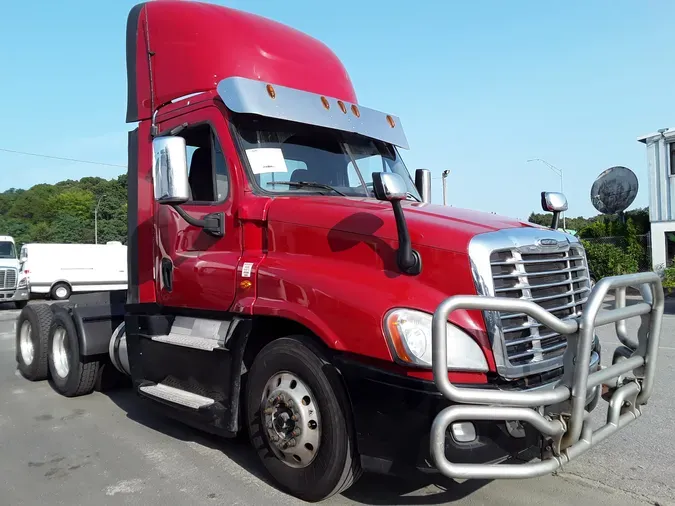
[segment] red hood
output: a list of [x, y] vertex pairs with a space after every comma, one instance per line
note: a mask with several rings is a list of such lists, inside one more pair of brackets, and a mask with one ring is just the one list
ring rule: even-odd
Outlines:
[[[392, 240], [397, 240], [397, 232], [393, 212], [390, 203], [364, 198], [344, 198], [328, 196], [275, 197], [267, 215], [269, 220], [371, 236]], [[418, 244], [451, 251], [466, 253], [469, 240], [476, 235], [502, 229], [536, 226], [529, 223], [492, 214], [445, 206], [404, 201], [402, 204], [413, 244]]]

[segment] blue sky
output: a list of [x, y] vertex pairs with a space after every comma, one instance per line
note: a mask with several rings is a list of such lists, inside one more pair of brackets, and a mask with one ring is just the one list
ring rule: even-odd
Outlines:
[[[525, 163], [529, 158], [542, 158], [565, 170], [565, 189], [570, 205], [568, 216], [595, 214], [588, 195], [594, 178], [609, 165], [625, 165], [635, 170], [642, 185], [634, 206], [647, 206], [648, 196], [645, 149], [635, 138], [663, 127], [675, 127], [674, 70], [670, 53], [675, 4], [672, 0], [573, 0], [562, 2], [531, 0], [420, 1], [344, 0], [337, 3], [305, 0], [219, 0], [221, 4], [261, 14], [300, 29], [328, 44], [345, 63], [361, 104], [399, 115], [412, 148], [401, 153], [410, 170], [420, 167], [432, 169], [435, 177], [448, 168], [448, 204], [525, 218], [539, 207], [539, 191], [559, 189], [559, 177], [540, 163]], [[126, 85], [124, 40], [126, 16], [134, 1], [42, 1], [6, 3], [0, 21], [0, 112], [0, 148], [35, 152], [122, 165], [126, 164]], [[57, 161], [0, 152], [0, 190], [92, 175], [113, 178], [125, 169]], [[441, 181], [435, 178], [433, 199], [441, 202]]]

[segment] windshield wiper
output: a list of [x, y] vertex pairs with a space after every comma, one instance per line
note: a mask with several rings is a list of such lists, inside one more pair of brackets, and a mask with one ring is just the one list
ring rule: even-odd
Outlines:
[[347, 196], [335, 188], [329, 185], [324, 184], [316, 182], [296, 181], [274, 181], [266, 183], [269, 185], [284, 185], [300, 187], [307, 187], [320, 188], [330, 190], [342, 196]]

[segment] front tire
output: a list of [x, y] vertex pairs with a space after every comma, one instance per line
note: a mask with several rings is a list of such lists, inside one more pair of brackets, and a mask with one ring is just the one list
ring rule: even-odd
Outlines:
[[265, 467], [282, 489], [303, 500], [313, 502], [320, 501], [349, 488], [361, 475], [360, 463], [355, 446], [350, 407], [345, 390], [334, 370], [309, 339], [302, 336], [294, 336], [275, 340], [263, 348], [256, 357], [249, 373], [246, 404], [248, 428], [251, 441]]
[[99, 371], [100, 365], [99, 361], [83, 362], [80, 356], [79, 343], [75, 326], [72, 318], [66, 309], [56, 308], [49, 333], [49, 368], [54, 388], [63, 395], [69, 397], [81, 396], [91, 393], [95, 386]]
[[21, 311], [16, 324], [16, 337], [15, 346], [18, 369], [25, 378], [32, 381], [40, 381], [48, 378], [48, 339], [53, 316], [51, 308], [46, 304], [36, 304], [27, 306]]

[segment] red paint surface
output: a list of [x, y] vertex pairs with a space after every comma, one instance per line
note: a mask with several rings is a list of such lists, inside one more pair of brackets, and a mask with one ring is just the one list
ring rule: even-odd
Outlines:
[[258, 16], [222, 6], [190, 1], [159, 0], [146, 3], [138, 21], [136, 54], [137, 104], [140, 119], [151, 118], [150, 99], [150, 76], [148, 65], [147, 46], [153, 54], [151, 60], [155, 107], [188, 94], [214, 89], [219, 81], [230, 76], [240, 76], [326, 95], [350, 102], [356, 102], [356, 96], [345, 68], [333, 52], [321, 42], [286, 25]]
[[[253, 194], [228, 127], [228, 113], [213, 90], [219, 80], [230, 75], [246, 76], [355, 101], [354, 91], [341, 63], [324, 45], [296, 31], [273, 22], [225, 8], [194, 3], [162, 0], [148, 4], [139, 21], [141, 28], [148, 13], [153, 59], [153, 78], [158, 103], [200, 90], [206, 93], [162, 108], [158, 120], [161, 132], [185, 123], [211, 122], [217, 133], [230, 171], [230, 194], [226, 202], [207, 206], [184, 205], [185, 210], [197, 218], [216, 210], [225, 213], [226, 236], [217, 240], [183, 221], [173, 209], [155, 204], [152, 190], [150, 121], [141, 121], [139, 133], [139, 264], [141, 302], [159, 302], [165, 305], [284, 317], [304, 324], [330, 347], [386, 363], [409, 376], [431, 380], [431, 372], [409, 369], [395, 364], [383, 334], [383, 317], [391, 308], [406, 307], [432, 313], [443, 299], [456, 294], [476, 294], [466, 250], [470, 239], [477, 234], [505, 228], [526, 226], [522, 223], [493, 215], [447, 207], [404, 202], [403, 206], [414, 246], [422, 256], [423, 270], [419, 276], [401, 275], [396, 266], [397, 233], [391, 204], [374, 200], [333, 196], [264, 197]], [[473, 335], [484, 351], [491, 371], [496, 369], [480, 312], [461, 310], [452, 314], [451, 321]], [[149, 85], [142, 28], [137, 55], [139, 111], [149, 118]], [[170, 294], [162, 287], [159, 275], [162, 255], [174, 261], [174, 290]], [[450, 373], [453, 382], [485, 383], [485, 374]], [[243, 278], [242, 269], [245, 262], [253, 263], [251, 278]]]
[[[276, 197], [270, 206], [268, 216], [268, 252], [258, 270], [258, 291], [253, 313], [281, 316], [298, 320], [319, 335], [333, 348], [379, 359], [393, 360], [382, 329], [384, 315], [393, 308], [406, 307], [432, 313], [443, 300], [451, 295], [476, 293], [466, 252], [469, 240], [476, 234], [507, 227], [522, 226], [518, 221], [510, 221], [487, 214], [436, 206], [405, 203], [404, 210], [414, 246], [422, 256], [423, 270], [419, 277], [399, 274], [396, 264], [396, 228], [390, 204], [373, 200], [313, 196], [309, 197]], [[451, 314], [451, 321], [471, 333], [485, 351], [491, 370], [495, 368], [481, 313], [461, 310]]]

